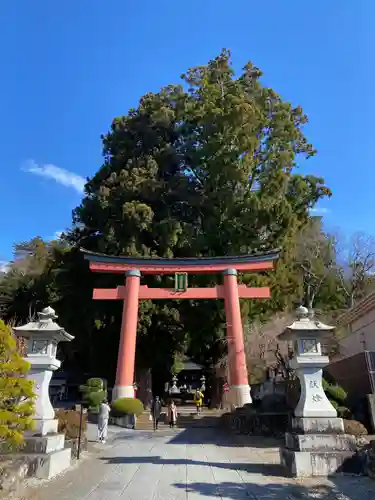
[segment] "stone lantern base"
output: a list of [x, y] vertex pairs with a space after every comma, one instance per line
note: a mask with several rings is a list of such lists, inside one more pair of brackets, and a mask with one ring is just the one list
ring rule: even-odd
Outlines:
[[[58, 420], [54, 418], [34, 418], [34, 427], [33, 431], [27, 431], [24, 437], [25, 441], [25, 445], [22, 450], [22, 454], [29, 461], [29, 469], [28, 474], [39, 479], [50, 479], [69, 468], [71, 461], [71, 448], [65, 448], [65, 435], [58, 432]], [[48, 399], [48, 405], [39, 406], [43, 408], [50, 406], [52, 415], [54, 416], [54, 412]]]
[[294, 477], [306, 477], [319, 476], [326, 477], [336, 473], [345, 472], [345, 462], [355, 454], [356, 448], [356, 437], [345, 434], [343, 420], [337, 417], [329, 418], [295, 417], [292, 421], [291, 430], [285, 434], [285, 446], [280, 449], [280, 456], [282, 465], [284, 465], [288, 475]]
[[[25, 445], [21, 452], [27, 458], [30, 464], [29, 469], [29, 475], [42, 479], [50, 479], [67, 469], [71, 463], [71, 448], [64, 448], [65, 442], [65, 434], [58, 434], [55, 430], [55, 433], [44, 435], [25, 435]], [[56, 422], [56, 431], [57, 429], [57, 420], [53, 420]]]

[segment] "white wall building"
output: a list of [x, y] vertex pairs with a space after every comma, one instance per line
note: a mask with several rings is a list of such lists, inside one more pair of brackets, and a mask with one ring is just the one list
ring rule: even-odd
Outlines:
[[375, 351], [375, 291], [368, 295], [368, 296], [338, 318], [338, 325], [347, 329], [347, 334], [340, 342], [340, 357], [349, 357], [365, 351]]

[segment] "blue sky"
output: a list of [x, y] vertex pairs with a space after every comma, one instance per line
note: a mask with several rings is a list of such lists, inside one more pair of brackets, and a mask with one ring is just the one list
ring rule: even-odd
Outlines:
[[46, 0], [19, 0], [15, 2], [0, 2], [0, 37], [2, 76], [0, 80], [1, 176], [0, 262], [12, 259], [12, 243], [39, 235], [47, 239], [70, 225], [72, 210], [80, 201], [84, 177], [93, 175], [102, 162], [100, 134], [106, 132], [113, 118], [127, 112], [145, 92], [158, 90], [161, 86], [179, 81], [179, 75], [189, 67], [204, 64], [224, 47], [232, 49], [235, 68], [241, 68], [249, 59], [263, 70], [265, 84], [272, 86], [285, 98], [303, 106], [310, 119], [306, 133], [319, 151], [318, 156], [306, 164], [310, 172], [324, 176], [335, 195], [320, 207], [328, 228], [342, 228], [347, 234], [359, 230], [375, 233], [372, 205], [374, 171], [372, 150], [375, 103], [373, 84], [375, 73], [373, 61], [375, 0], [318, 0], [311, 2], [292, 0], [271, 0], [267, 2], [210, 0], [173, 3], [169, 0], [131, 2], [124, 0], [65, 0], [61, 2]]

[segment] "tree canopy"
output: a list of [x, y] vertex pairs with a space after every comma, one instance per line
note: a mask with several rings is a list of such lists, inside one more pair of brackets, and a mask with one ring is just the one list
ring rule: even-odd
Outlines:
[[[310, 219], [309, 210], [322, 198], [332, 196], [322, 177], [300, 174], [299, 166], [317, 153], [303, 131], [308, 119], [301, 107], [287, 102], [274, 90], [262, 84], [262, 72], [249, 62], [237, 76], [231, 65], [231, 52], [224, 50], [206, 65], [190, 69], [182, 77], [182, 85], [173, 84], [141, 97], [138, 107], [113, 120], [109, 132], [102, 137], [104, 162], [96, 174], [87, 182], [82, 203], [74, 210], [72, 228], [65, 236], [65, 244], [46, 245], [45, 266], [37, 267], [38, 244], [34, 246], [33, 257], [37, 275], [27, 271], [27, 277], [16, 277], [17, 286], [10, 286], [13, 269], [2, 282], [7, 302], [2, 301], [2, 314], [7, 317], [16, 311], [21, 320], [40, 302], [51, 302], [59, 314], [61, 323], [76, 336], [74, 360], [79, 358], [87, 372], [97, 367], [100, 353], [102, 375], [111, 378], [114, 374], [105, 372], [116, 361], [120, 319], [120, 303], [92, 303], [91, 294], [94, 281], [78, 251], [79, 247], [114, 255], [165, 257], [213, 256], [244, 254], [278, 247], [283, 250], [276, 271], [260, 276], [244, 275], [243, 283], [266, 284], [272, 286], [272, 301], [241, 304], [244, 318], [263, 317], [284, 309], [303, 296], [303, 276], [295, 264], [299, 235]], [[147, 366], [172, 367], [176, 352], [186, 352], [199, 361], [211, 364], [222, 356], [225, 321], [222, 304], [213, 301], [151, 302], [141, 302], [138, 335], [137, 363]], [[149, 286], [171, 286], [171, 277], [144, 277]], [[96, 286], [115, 286], [120, 283], [112, 276], [95, 276]], [[216, 276], [191, 277], [189, 285], [209, 285], [217, 280]]]
[[150, 93], [141, 98], [138, 108], [114, 120], [110, 130], [103, 138], [105, 163], [86, 186], [86, 195], [74, 213], [75, 230], [70, 237], [85, 247], [115, 254], [149, 256], [223, 255], [245, 253], [277, 246], [307, 219], [308, 209], [323, 197], [332, 194], [321, 178], [296, 174], [297, 162], [315, 155], [315, 151], [302, 132], [307, 119], [301, 107], [293, 107], [272, 90], [261, 85], [261, 71], [249, 63], [239, 77], [235, 78], [228, 51], [224, 51], [206, 66], [190, 69], [182, 78], [185, 85], [171, 85], [154, 94]]

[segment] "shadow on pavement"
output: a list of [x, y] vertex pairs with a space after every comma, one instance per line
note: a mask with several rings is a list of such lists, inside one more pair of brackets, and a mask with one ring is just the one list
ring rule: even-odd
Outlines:
[[146, 464], [169, 465], [184, 465], [213, 467], [231, 470], [238, 470], [246, 472], [278, 477], [282, 476], [284, 471], [281, 465], [277, 464], [250, 463], [244, 462], [240, 463], [228, 462], [208, 462], [186, 459], [165, 459], [159, 456], [145, 456], [143, 457], [102, 457], [99, 459], [104, 461], [108, 464], [116, 465], [125, 464]]
[[212, 444], [221, 447], [247, 447], [267, 449], [268, 448], [277, 448], [282, 445], [282, 441], [274, 438], [258, 436], [234, 435], [229, 432], [225, 433], [224, 429], [220, 428], [189, 428], [182, 430], [176, 430], [172, 431], [166, 430], [161, 430], [154, 432], [150, 431], [149, 435], [153, 437], [162, 436], [169, 436], [169, 444], [174, 444], [178, 445], [185, 444], [191, 445]]
[[[205, 483], [196, 482], [188, 484], [178, 483], [174, 484], [175, 487], [185, 490], [188, 494], [191, 493], [212, 498], [233, 499], [238, 500], [247, 498], [267, 500], [313, 500], [358, 500], [360, 497], [348, 496], [334, 485], [320, 485], [311, 487], [307, 487], [302, 485], [275, 483], [262, 484], [229, 482], [216, 483]], [[369, 496], [366, 500], [370, 500]]]

